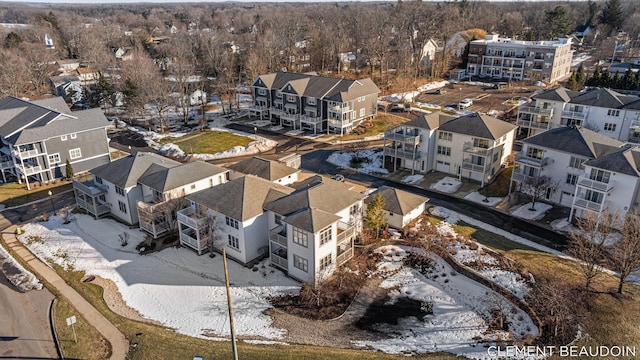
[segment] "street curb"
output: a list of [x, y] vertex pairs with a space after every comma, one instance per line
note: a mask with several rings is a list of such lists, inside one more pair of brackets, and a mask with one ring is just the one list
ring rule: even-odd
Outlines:
[[52, 299], [52, 300], [50, 304], [49, 311], [49, 318], [50, 328], [52, 335], [53, 339], [59, 359], [64, 360], [64, 357], [62, 353], [58, 338], [57, 333], [55, 329], [53, 317], [54, 315], [54, 307], [56, 300], [56, 298]]
[[[0, 209], [0, 213], [1, 213], [6, 210], [11, 210], [30, 205], [36, 204], [45, 201], [49, 201], [49, 197], [41, 199], [35, 200], [31, 202], [15, 206], [2, 209]], [[68, 193], [74, 191], [73, 189], [69, 189], [62, 192], [51, 195], [54, 196]]]

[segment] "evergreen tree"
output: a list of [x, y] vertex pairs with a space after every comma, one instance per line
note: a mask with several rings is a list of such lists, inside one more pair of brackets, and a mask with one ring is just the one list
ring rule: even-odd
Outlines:
[[74, 175], [74, 171], [70, 162], [69, 159], [66, 159], [65, 171], [66, 173], [66, 178], [70, 180], [73, 179]]
[[627, 90], [631, 90], [635, 89], [635, 77], [632, 70], [630, 64], [628, 68], [625, 72], [622, 78], [621, 83], [621, 88]]
[[595, 26], [596, 24], [596, 15], [599, 10], [599, 5], [591, 0], [588, 0], [588, 17], [585, 25], [588, 26]]
[[21, 43], [23, 42], [23, 38], [17, 33], [15, 32], [12, 32], [8, 33], [5, 39], [4, 47], [7, 48], [11, 48], [16, 47]]
[[586, 80], [585, 85], [588, 86], [599, 86], [600, 82], [601, 74], [601, 69], [598, 67], [596, 67], [591, 77]]
[[621, 29], [624, 21], [622, 8], [620, 0], [608, 0], [605, 4], [600, 15], [599, 19], [601, 24], [604, 24], [609, 26], [611, 30], [617, 30]]
[[616, 71], [613, 78], [610, 78], [610, 80], [608, 84], [607, 83], [607, 87], [617, 89], [621, 87], [621, 80], [620, 76], [619, 71]]
[[546, 19], [545, 23], [548, 24], [548, 28], [547, 37], [550, 39], [560, 36], [565, 36], [571, 32], [571, 25], [567, 19], [566, 12], [563, 6], [557, 6], [552, 10], [546, 10]]
[[376, 240], [379, 236], [380, 230], [386, 227], [387, 223], [384, 217], [385, 213], [384, 209], [385, 201], [381, 194], [382, 193], [377, 193], [372, 200], [367, 206], [365, 217], [365, 226], [372, 229], [376, 230]]
[[583, 87], [585, 84], [586, 79], [586, 75], [584, 69], [582, 62], [576, 72], [576, 81], [579, 87]]
[[579, 88], [576, 78], [576, 74], [577, 73], [573, 72], [567, 82], [567, 83], [566, 87], [571, 90], [577, 91]]

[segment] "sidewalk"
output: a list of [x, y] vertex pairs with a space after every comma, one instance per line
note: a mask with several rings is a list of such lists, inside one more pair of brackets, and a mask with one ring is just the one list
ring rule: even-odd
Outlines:
[[45, 280], [55, 288], [59, 295], [64, 296], [71, 304], [84, 318], [89, 324], [96, 328], [99, 333], [110, 343], [112, 352], [110, 359], [121, 360], [126, 358], [129, 350], [129, 342], [122, 333], [88, 302], [72, 288], [53, 270], [37, 258], [23, 245], [16, 239], [15, 232], [16, 226], [14, 225], [4, 230], [2, 234], [2, 239], [7, 246], [14, 255], [21, 258], [38, 277]]

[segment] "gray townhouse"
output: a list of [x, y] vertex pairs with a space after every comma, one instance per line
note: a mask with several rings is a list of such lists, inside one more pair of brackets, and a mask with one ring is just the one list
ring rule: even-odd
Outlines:
[[295, 130], [308, 130], [316, 133], [325, 131], [342, 134], [347, 133], [365, 119], [373, 118], [377, 113], [377, 98], [380, 90], [370, 78], [356, 80], [342, 79], [319, 76], [311, 73], [299, 73], [278, 72], [259, 76], [251, 85], [254, 104], [250, 109], [253, 115], [258, 116], [262, 119], [266, 117], [284, 127], [289, 127]]
[[0, 101], [0, 164], [3, 182], [11, 181], [26, 182], [27, 189], [33, 181], [45, 182], [64, 177], [66, 160], [69, 161], [75, 173], [80, 173], [109, 162], [110, 158], [106, 128], [110, 124], [100, 109], [94, 109], [72, 112], [61, 97], [33, 101], [29, 101], [13, 97], [6, 97]]

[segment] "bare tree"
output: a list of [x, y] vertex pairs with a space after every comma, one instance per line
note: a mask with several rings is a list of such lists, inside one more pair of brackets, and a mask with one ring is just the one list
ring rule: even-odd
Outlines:
[[528, 210], [535, 211], [535, 206], [537, 201], [542, 197], [555, 192], [557, 188], [557, 184], [548, 176], [537, 174], [539, 175], [533, 176], [527, 176], [524, 181], [520, 185], [520, 192], [527, 195], [531, 196], [531, 208]]
[[569, 253], [579, 260], [579, 268], [581, 273], [585, 280], [585, 288], [589, 288], [595, 278], [601, 274], [601, 267], [605, 262], [606, 251], [605, 246], [610, 235], [614, 232], [617, 221], [617, 217], [605, 209], [603, 213], [586, 212], [585, 216], [578, 218], [578, 231], [574, 231], [570, 235]]
[[627, 278], [635, 271], [640, 270], [640, 216], [636, 213], [632, 213], [625, 216], [622, 228], [622, 238], [614, 244], [609, 253], [609, 260], [612, 270], [616, 271], [619, 279], [617, 292], [621, 294], [623, 290], [623, 286]]
[[27, 95], [30, 85], [24, 74], [28, 73], [28, 68], [19, 55], [12, 49], [4, 49], [0, 54], [0, 93], [4, 96], [8, 95], [18, 97]]
[[545, 279], [537, 279], [531, 292], [529, 293], [527, 301], [535, 308], [536, 312], [546, 329], [543, 333], [549, 333], [548, 337], [555, 340], [560, 344], [565, 344], [575, 337], [575, 333], [578, 325], [576, 314], [576, 299], [582, 298], [576, 295], [577, 290], [564, 286], [559, 286], [558, 282]]

